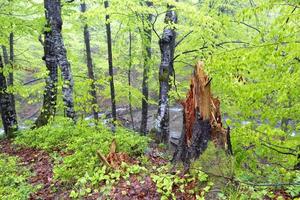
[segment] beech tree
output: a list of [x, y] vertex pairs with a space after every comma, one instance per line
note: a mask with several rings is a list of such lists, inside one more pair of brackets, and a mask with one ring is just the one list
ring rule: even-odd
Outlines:
[[[109, 14], [106, 14], [105, 18], [106, 20], [106, 27], [107, 45], [108, 62], [109, 68], [109, 72], [110, 80], [109, 78], [110, 86], [111, 104], [112, 115], [113, 121], [116, 121], [117, 118], [116, 113], [116, 108], [115, 95], [114, 76], [113, 71], [113, 67], [112, 48], [112, 40], [111, 35], [110, 18]], [[109, 7], [109, 2], [106, 0], [104, 1], [104, 5], [105, 9], [108, 9]]]
[[174, 57], [175, 45], [176, 33], [174, 25], [177, 23], [177, 15], [173, 5], [168, 5], [168, 9], [165, 16], [165, 20], [166, 26], [163, 32], [162, 36], [159, 41], [159, 45], [161, 53], [161, 62], [159, 70], [159, 104], [157, 120], [156, 124], [157, 128], [157, 134], [160, 140], [160, 141], [167, 142], [169, 141], [169, 98], [170, 80], [170, 76], [172, 76], [174, 72], [173, 61]]
[[13, 137], [15, 131], [17, 131], [18, 127], [16, 112], [12, 101], [11, 95], [8, 93], [7, 88], [7, 83], [6, 79], [4, 75], [4, 67], [2, 59], [2, 57], [0, 54], [0, 108], [2, 120], [3, 125], [5, 133], [7, 137]]
[[[151, 60], [152, 54], [151, 50], [152, 32], [152, 21], [153, 15], [149, 13], [145, 15], [143, 14], [141, 19], [143, 27], [141, 28], [143, 29], [141, 33], [143, 49], [143, 57], [144, 59], [142, 89], [142, 93], [144, 97], [142, 99], [142, 114], [140, 132], [144, 133], [144, 135], [147, 131], [148, 110], [148, 106], [149, 86], [148, 88], [149, 75], [150, 65], [152, 64]], [[145, 1], [146, 5], [149, 7], [153, 6], [153, 3], [150, 1]]]
[[61, 31], [63, 22], [61, 16], [61, 4], [60, 0], [55, 0], [53, 1], [47, 0], [44, 1], [45, 13], [45, 17], [47, 21], [47, 25], [45, 28], [45, 40], [44, 49], [45, 55], [44, 57], [48, 71], [49, 71], [48, 78], [46, 81], [46, 85], [44, 95], [44, 101], [42, 110], [41, 114], [36, 123], [37, 126], [41, 126], [46, 124], [51, 116], [54, 116], [56, 110], [55, 105], [56, 105], [57, 91], [56, 87], [57, 79], [57, 65], [60, 66], [61, 71], [64, 82], [62, 87], [63, 99], [65, 107], [65, 112], [66, 116], [70, 118], [75, 119], [75, 115], [73, 97], [73, 80], [70, 63], [67, 59], [67, 53], [64, 45], [62, 36]]
[[[92, 102], [92, 109], [93, 115], [95, 120], [98, 120], [98, 111], [97, 96], [95, 82], [95, 77], [94, 73], [92, 57], [91, 53], [90, 36], [88, 24], [84, 21], [86, 21], [85, 17], [83, 17], [84, 25], [84, 41], [85, 45], [86, 57], [88, 72], [88, 78], [89, 78], [91, 82], [90, 87], [90, 93], [92, 97], [91, 104]], [[84, 13], [86, 12], [86, 4], [84, 1], [81, 5], [81, 12]]]

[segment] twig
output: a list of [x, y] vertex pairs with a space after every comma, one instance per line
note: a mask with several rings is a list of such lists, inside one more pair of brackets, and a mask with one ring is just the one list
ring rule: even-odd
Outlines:
[[268, 148], [281, 154], [288, 155], [299, 156], [297, 154], [289, 152], [284, 152], [274, 148], [264, 143], [262, 143], [262, 146], [264, 146]]
[[97, 154], [101, 162], [102, 161], [105, 165], [106, 166], [110, 168], [112, 168], [112, 166], [110, 165], [105, 157], [106, 156], [103, 156], [99, 150], [97, 150]]

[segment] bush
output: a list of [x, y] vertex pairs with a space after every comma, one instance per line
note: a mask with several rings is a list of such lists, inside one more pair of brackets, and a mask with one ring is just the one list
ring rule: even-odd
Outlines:
[[[91, 126], [89, 121], [80, 121], [75, 124], [70, 119], [58, 118], [46, 126], [33, 130], [24, 131], [19, 133], [14, 143], [43, 149], [48, 151], [55, 157], [56, 163], [54, 169], [55, 178], [64, 181], [69, 181], [74, 182], [84, 175], [86, 173], [90, 173], [97, 167], [102, 164], [99, 160], [96, 153], [99, 149], [105, 156], [109, 151], [109, 149], [113, 139], [115, 139], [117, 144], [117, 151], [121, 152], [125, 152], [132, 156], [136, 156], [142, 154], [148, 145], [149, 138], [144, 136], [139, 135], [131, 131], [121, 127], [117, 127], [116, 132], [112, 133], [108, 128], [101, 124], [95, 126]], [[70, 155], [65, 156], [62, 158], [53, 153], [53, 150], [57, 150], [69, 153]]]

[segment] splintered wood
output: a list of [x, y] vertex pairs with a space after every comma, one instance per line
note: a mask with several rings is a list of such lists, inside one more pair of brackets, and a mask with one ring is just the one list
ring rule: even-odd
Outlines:
[[120, 152], [116, 152], [117, 144], [114, 138], [113, 140], [110, 147], [110, 151], [108, 155], [106, 156], [105, 156], [99, 151], [97, 151], [97, 154], [102, 163], [109, 168], [117, 169], [121, 166], [122, 162], [126, 162], [128, 163], [133, 162], [133, 158], [132, 160], [127, 153]]
[[204, 66], [203, 62], [198, 62], [195, 66], [193, 75], [191, 79], [190, 88], [187, 94], [186, 100], [182, 102], [184, 109], [184, 125], [186, 137], [185, 138], [187, 146], [190, 147], [192, 142], [193, 130], [196, 119], [197, 120], [202, 120], [200, 121], [209, 120], [211, 128], [210, 133], [211, 140], [217, 145], [227, 149], [227, 131], [222, 127], [220, 107], [220, 103], [219, 99], [212, 96], [210, 87], [211, 79], [205, 74], [204, 70]]

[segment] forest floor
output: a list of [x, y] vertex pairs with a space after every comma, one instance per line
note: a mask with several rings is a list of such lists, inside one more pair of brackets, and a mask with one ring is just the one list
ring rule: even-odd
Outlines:
[[[0, 141], [0, 153], [4, 153], [10, 156], [18, 156], [21, 160], [20, 165], [27, 167], [32, 171], [34, 175], [27, 181], [33, 185], [40, 185], [39, 189], [34, 193], [30, 194], [30, 199], [42, 199], [46, 200], [55, 199], [72, 199], [69, 197], [71, 190], [66, 187], [59, 182], [53, 179], [53, 168], [54, 162], [50, 155], [46, 152], [35, 148], [27, 147], [23, 147], [13, 144], [12, 140], [5, 139], [5, 140]], [[110, 198], [115, 199], [123, 200], [130, 199], [134, 199], [159, 200], [161, 196], [157, 191], [156, 185], [153, 181], [150, 176], [146, 175], [142, 181], [140, 177], [132, 174], [129, 178], [130, 184], [126, 180], [122, 179], [113, 187], [110, 193]], [[159, 156], [160, 152], [156, 152], [152, 152], [147, 154], [153, 165], [159, 166], [168, 163], [167, 160]], [[100, 196], [98, 192], [94, 192], [83, 198], [86, 199], [98, 199]], [[191, 199], [185, 197], [181, 193], [182, 199]], [[65, 153], [60, 152], [63, 157]]]
[[[59, 118], [45, 127], [33, 130], [23, 130], [17, 133], [16, 137], [10, 140], [6, 139], [0, 140], [0, 199], [43, 199], [47, 200], [58, 199], [92, 199], [139, 200], [179, 199], [183, 200], [250, 199], [284, 199], [288, 200], [293, 198], [284, 187], [270, 187], [256, 188], [238, 181], [233, 172], [233, 158], [227, 157], [224, 151], [217, 151], [211, 144], [200, 159], [192, 163], [189, 173], [185, 173], [181, 164], [174, 166], [170, 161], [172, 157], [172, 151], [167, 149], [164, 144], [158, 144], [149, 136], [142, 136], [133, 131], [120, 126], [114, 134], [104, 125], [91, 126], [90, 121], [84, 120], [75, 124], [71, 121], [63, 118]], [[19, 171], [20, 167], [26, 169], [31, 173], [24, 178]], [[7, 164], [5, 156], [12, 158], [17, 158], [15, 163]], [[15, 168], [15, 170], [5, 171], [5, 168]], [[31, 187], [25, 187], [19, 188], [26, 183]], [[296, 177], [297, 173], [293, 171], [291, 176]], [[13, 192], [5, 190], [15, 187]], [[17, 193], [12, 197], [10, 193]], [[297, 187], [292, 190], [297, 191]]]
[[[5, 140], [0, 141], [0, 152], [12, 156], [16, 156], [20, 158], [20, 162], [19, 164], [28, 168], [33, 172], [33, 176], [30, 177], [28, 181], [31, 184], [40, 187], [35, 192], [30, 194], [30, 199], [43, 199], [47, 200], [56, 199], [70, 199], [71, 188], [61, 183], [53, 178], [53, 170], [54, 162], [49, 153], [43, 150], [29, 147], [24, 147], [14, 144], [12, 140], [5, 139]], [[163, 199], [155, 183], [149, 174], [133, 174], [128, 177], [128, 179], [122, 178], [117, 182], [114, 185], [111, 189], [108, 196], [102, 198], [99, 192], [93, 192], [80, 198], [81, 199], [91, 199], [89, 200], [100, 199], [132, 200], [136, 199], [155, 200]], [[191, 192], [198, 186], [195, 180], [185, 185], [184, 190], [180, 191], [178, 186], [173, 187], [172, 190], [176, 199], [190, 200], [195, 199], [202, 199]], [[157, 147], [152, 149], [147, 154], [148, 159], [151, 161], [151, 165], [157, 167], [165, 165], [170, 161], [162, 156], [163, 152], [163, 149]], [[293, 199], [283, 190], [276, 190], [274, 193], [274, 198], [265, 197], [264, 199]], [[128, 164], [135, 164], [140, 162], [135, 159], [127, 159]], [[184, 174], [180, 174], [181, 178], [185, 178]], [[64, 152], [58, 152], [63, 156], [64, 156]], [[206, 199], [216, 199], [211, 197]]]

